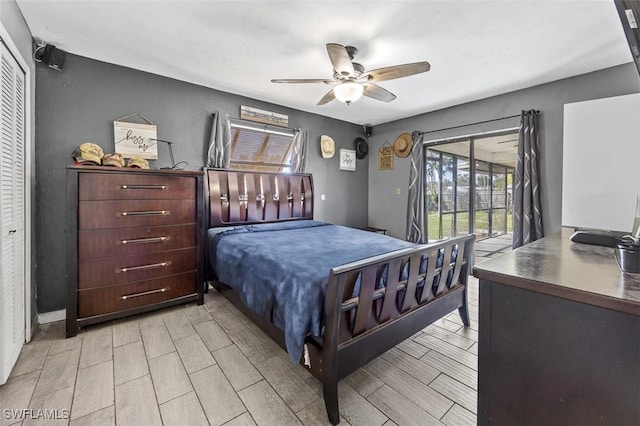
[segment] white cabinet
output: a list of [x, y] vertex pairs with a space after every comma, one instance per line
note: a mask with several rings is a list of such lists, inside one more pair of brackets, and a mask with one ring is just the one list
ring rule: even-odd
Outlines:
[[25, 86], [25, 74], [4, 43], [0, 42], [0, 226], [0, 384], [5, 383], [25, 341], [25, 119], [26, 115]]

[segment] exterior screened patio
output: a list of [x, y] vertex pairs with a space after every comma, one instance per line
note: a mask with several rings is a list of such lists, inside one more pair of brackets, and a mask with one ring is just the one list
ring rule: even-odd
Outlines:
[[425, 200], [427, 239], [431, 242], [471, 233], [476, 234], [476, 258], [491, 257], [497, 254], [510, 250], [512, 239], [513, 180], [517, 147], [517, 134], [510, 133], [505, 135], [480, 138], [469, 137], [463, 140], [441, 144], [425, 144]]

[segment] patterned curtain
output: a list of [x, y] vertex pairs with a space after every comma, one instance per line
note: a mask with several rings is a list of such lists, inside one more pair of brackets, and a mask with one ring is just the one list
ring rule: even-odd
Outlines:
[[291, 157], [291, 171], [295, 173], [304, 173], [306, 170], [307, 160], [307, 156], [308, 134], [307, 129], [298, 129], [295, 133], [293, 140], [293, 149]]
[[522, 111], [519, 132], [518, 152], [514, 180], [513, 242], [512, 247], [516, 248], [534, 241], [543, 237], [543, 230], [540, 197], [539, 169], [538, 165], [539, 151], [539, 128], [538, 121], [539, 113], [533, 109], [529, 111]]
[[207, 154], [207, 158], [205, 162], [207, 167], [224, 168], [228, 168], [230, 159], [231, 140], [231, 136], [229, 118], [227, 114], [218, 110], [213, 115], [213, 123], [211, 131], [208, 153]]
[[408, 192], [407, 221], [406, 224], [407, 233], [406, 240], [412, 242], [421, 244], [426, 243], [425, 208], [425, 156], [423, 144], [423, 135], [415, 130], [412, 135], [413, 141], [413, 145], [411, 155], [410, 182]]

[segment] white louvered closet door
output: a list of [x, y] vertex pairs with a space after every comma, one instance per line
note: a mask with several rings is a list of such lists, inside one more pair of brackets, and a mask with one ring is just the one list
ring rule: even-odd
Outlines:
[[25, 192], [24, 184], [25, 114], [25, 78], [24, 73], [5, 45], [0, 41], [0, 93], [1, 97], [0, 132], [1, 142], [0, 161], [0, 233], [1, 253], [0, 272], [2, 280], [0, 290], [0, 384], [5, 383], [25, 341], [25, 276], [24, 272], [25, 252], [25, 214], [24, 210]]

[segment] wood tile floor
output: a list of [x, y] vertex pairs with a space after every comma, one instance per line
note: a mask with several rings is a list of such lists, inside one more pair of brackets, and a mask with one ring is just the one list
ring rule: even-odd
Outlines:
[[489, 259], [508, 252], [512, 250], [513, 233], [508, 233], [500, 236], [482, 239], [475, 242], [474, 250], [475, 258], [475, 265]]
[[[292, 364], [285, 353], [219, 294], [212, 289], [206, 296], [204, 306], [180, 306], [85, 328], [77, 337], [64, 339], [64, 322], [42, 325], [32, 341], [24, 347], [8, 382], [0, 388], [0, 425], [43, 423], [50, 424], [93, 425], [325, 425], [327, 421], [320, 383], [301, 367]], [[463, 328], [457, 311], [431, 325], [343, 380], [339, 388], [341, 425], [475, 425], [477, 393], [477, 280], [470, 276], [471, 327]], [[18, 420], [10, 410], [30, 409]]]

